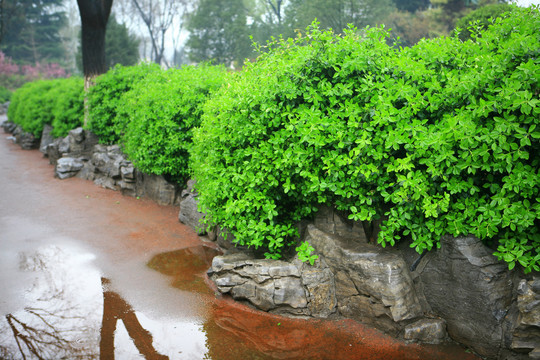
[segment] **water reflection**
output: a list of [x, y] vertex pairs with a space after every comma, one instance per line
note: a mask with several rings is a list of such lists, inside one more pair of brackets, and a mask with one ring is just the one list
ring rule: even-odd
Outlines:
[[[119, 295], [114, 279], [109, 281], [94, 264], [95, 255], [76, 247], [64, 244], [43, 246], [34, 251], [21, 250], [13, 277], [24, 284], [25, 291], [19, 300], [17, 310], [0, 313], [0, 359], [210, 359], [217, 360], [240, 359], [459, 359], [473, 358], [461, 352], [452, 354], [445, 350], [415, 346], [407, 346], [353, 321], [326, 321], [290, 319], [256, 311], [224, 297], [216, 296], [206, 282], [205, 273], [217, 251], [209, 246], [197, 246], [157, 255], [149, 261], [148, 266], [172, 278], [172, 284], [184, 290], [198, 293], [207, 310], [192, 321], [187, 321], [177, 308], [159, 318], [150, 308], [143, 311], [133, 298]], [[156, 292], [153, 307], [160, 308], [160, 294]], [[152, 286], [143, 283], [137, 286], [137, 291], [144, 291]]]
[[18, 269], [21, 274], [30, 276], [21, 276], [19, 280], [31, 279], [24, 293], [19, 300], [21, 310], [3, 315], [0, 325], [0, 354], [3, 359], [56, 359], [60, 358], [87, 359], [97, 359], [96, 341], [99, 337], [100, 318], [96, 313], [96, 307], [100, 307], [101, 287], [99, 283], [99, 272], [83, 265], [93, 258], [91, 254], [84, 254], [78, 257], [72, 257], [65, 250], [58, 246], [48, 246], [33, 252], [23, 252], [19, 253]]
[[122, 298], [116, 293], [109, 289], [110, 281], [105, 278], [101, 278], [103, 287], [103, 296], [104, 300], [103, 309], [103, 319], [101, 328], [100, 351], [100, 359], [107, 360], [113, 360], [115, 356], [114, 338], [118, 320], [122, 321], [129, 335], [133, 341], [139, 353], [149, 360], [162, 360], [169, 359], [168, 357], [158, 353], [153, 346], [153, 338], [151, 333], [142, 327], [132, 307]]
[[0, 319], [0, 359], [150, 359], [202, 359], [207, 351], [205, 346], [206, 338], [199, 324], [179, 320], [173, 316], [169, 319], [156, 319], [136, 310], [112, 288], [111, 283], [92, 263], [94, 255], [64, 244], [44, 246], [34, 251], [20, 251], [16, 271], [11, 271], [12, 276], [19, 277], [25, 290], [18, 302], [18, 310], [2, 315]]

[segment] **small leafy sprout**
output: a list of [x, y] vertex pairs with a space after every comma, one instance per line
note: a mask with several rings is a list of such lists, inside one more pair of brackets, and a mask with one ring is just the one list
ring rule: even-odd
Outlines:
[[313, 253], [315, 249], [306, 241], [305, 240], [302, 244], [294, 249], [297, 251], [299, 259], [303, 262], [309, 261], [310, 265], [313, 265], [316, 259], [318, 259], [318, 255], [314, 254], [311, 253]]

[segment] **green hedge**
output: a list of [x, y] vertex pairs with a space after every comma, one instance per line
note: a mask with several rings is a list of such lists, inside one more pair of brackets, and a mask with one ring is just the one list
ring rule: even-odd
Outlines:
[[[269, 50], [241, 73], [206, 104], [201, 127], [195, 132], [192, 158], [201, 209], [208, 212], [210, 220], [228, 229], [240, 244], [265, 249], [267, 256], [277, 258], [283, 249], [296, 243], [296, 222], [312, 216], [321, 203], [348, 212], [350, 219], [366, 221], [384, 218], [378, 240], [383, 246], [406, 240], [420, 253], [438, 246], [442, 235], [472, 234], [497, 247], [496, 255], [508, 262], [511, 269], [518, 262], [528, 271], [540, 269], [540, 159], [539, 100], [540, 58], [540, 18], [538, 9], [513, 8], [512, 13], [499, 20], [475, 41], [461, 42], [458, 37], [426, 40], [411, 48], [399, 50], [386, 46], [387, 32], [375, 27], [359, 33], [350, 28], [342, 37], [313, 27], [305, 37], [270, 44]], [[310, 247], [303, 244], [298, 250], [304, 259], [310, 259]]]
[[119, 106], [122, 105], [122, 96], [127, 92], [138, 82], [142, 80], [148, 75], [152, 73], [160, 72], [160, 67], [156, 64], [141, 63], [135, 66], [127, 66], [118, 65], [96, 79], [95, 85], [91, 87], [88, 93], [89, 115], [89, 121], [86, 127], [98, 136], [101, 143], [108, 144], [114, 144], [119, 143], [129, 119], [123, 114], [118, 112]]
[[7, 102], [11, 100], [10, 99], [12, 94], [12, 92], [6, 88], [2, 86], [0, 86], [0, 103], [2, 104]]
[[43, 80], [27, 83], [18, 89], [13, 93], [8, 111], [8, 118], [15, 123], [21, 126], [24, 131], [30, 133], [39, 138], [46, 123], [55, 127], [53, 133], [55, 137], [65, 136], [69, 130], [82, 125], [84, 116], [83, 110], [84, 98], [84, 83], [82, 78], [73, 77], [65, 79]]
[[149, 74], [145, 79], [133, 84], [133, 88], [121, 97], [121, 104], [118, 109], [129, 119], [125, 127], [125, 133], [121, 140], [124, 146], [124, 150], [129, 159], [141, 170], [148, 173], [163, 175], [179, 183], [186, 181], [189, 176], [189, 150], [192, 145], [192, 128], [200, 124], [201, 108], [211, 92], [218, 89], [224, 82], [227, 71], [222, 67], [206, 65], [199, 66], [185, 66], [180, 69], [175, 69]]

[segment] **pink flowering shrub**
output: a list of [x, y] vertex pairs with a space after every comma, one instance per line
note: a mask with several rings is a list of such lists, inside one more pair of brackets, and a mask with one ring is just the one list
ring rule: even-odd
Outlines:
[[64, 78], [69, 76], [65, 69], [56, 63], [37, 63], [34, 65], [18, 65], [13, 63], [12, 59], [0, 51], [0, 86], [13, 90], [23, 85], [24, 83], [41, 79], [45, 79]]

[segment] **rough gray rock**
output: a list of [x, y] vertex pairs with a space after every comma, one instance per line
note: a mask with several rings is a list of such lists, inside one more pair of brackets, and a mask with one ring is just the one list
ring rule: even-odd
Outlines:
[[117, 145], [110, 146], [96, 145], [92, 156], [92, 162], [98, 172], [107, 177], [114, 178], [121, 178], [121, 167], [125, 160], [119, 149]]
[[331, 208], [323, 205], [318, 211], [314, 220], [315, 227], [329, 234], [337, 235], [345, 239], [354, 240], [360, 242], [367, 242], [367, 238], [363, 226], [361, 222], [348, 220], [347, 218]]
[[57, 160], [62, 157], [81, 158], [91, 159], [94, 147], [98, 142], [98, 138], [92, 133], [81, 128], [77, 128], [70, 131], [66, 137], [56, 139], [45, 147], [45, 151], [49, 160], [52, 165], [55, 165]]
[[109, 177], [103, 176], [99, 176], [101, 177], [97, 177], [94, 181], [94, 185], [95, 184], [102, 187], [106, 189], [114, 190], [114, 191], [118, 190], [118, 187], [115, 180]]
[[505, 264], [500, 262], [492, 255], [492, 251], [483, 245], [480, 240], [473, 237], [461, 237], [457, 238], [445, 237], [441, 240], [441, 251], [426, 254], [427, 262], [420, 277], [424, 287], [424, 294], [432, 309], [436, 314], [446, 320], [448, 333], [455, 340], [470, 347], [483, 356], [496, 357], [504, 340], [504, 320], [512, 300], [512, 280]]
[[39, 146], [39, 138], [36, 138], [33, 134], [25, 132], [19, 127], [18, 127], [14, 130], [13, 135], [16, 139], [16, 143], [20, 145], [22, 149], [26, 150], [30, 150], [37, 149]]
[[519, 311], [519, 316], [517, 321], [517, 325], [512, 335], [513, 335], [511, 347], [515, 350], [529, 353], [529, 357], [533, 359], [540, 359], [540, 278], [529, 281], [524, 279], [520, 281], [518, 288], [517, 306]]
[[73, 158], [68, 157], [64, 158], [60, 158], [57, 162], [55, 168], [55, 174], [58, 178], [63, 179], [69, 178], [75, 176], [82, 169], [84, 165], [84, 161], [80, 158]]
[[336, 280], [344, 282], [336, 285], [340, 293], [346, 292], [369, 297], [369, 301], [361, 300], [367, 305], [372, 302], [374, 306], [378, 308], [377, 303], [389, 308], [391, 319], [395, 322], [415, 318], [423, 315], [423, 310], [416, 295], [412, 281], [405, 262], [399, 252], [381, 248], [370, 244], [344, 239], [330, 235], [318, 229], [313, 225], [309, 225], [307, 229], [306, 240], [315, 248], [316, 252], [324, 257], [333, 273], [340, 273], [340, 277]]
[[15, 130], [17, 126], [16, 124], [10, 121], [5, 121], [2, 123], [2, 127], [5, 133], [7, 133], [12, 134]]
[[231, 295], [234, 299], [247, 301], [259, 309], [276, 313], [298, 316], [311, 316], [325, 318], [336, 312], [336, 305], [333, 275], [325, 265], [319, 262], [318, 266], [309, 267], [297, 260], [291, 263], [286, 261], [264, 259], [256, 260], [242, 253], [214, 257], [209, 274], [217, 286], [220, 292]]
[[444, 341], [447, 336], [446, 328], [446, 324], [445, 320], [441, 319], [421, 319], [405, 327], [404, 336], [405, 340], [411, 340], [423, 342], [423, 343], [438, 344]]
[[144, 195], [152, 199], [161, 205], [173, 205], [177, 204], [177, 196], [178, 190], [176, 186], [168, 182], [161, 176], [149, 174], [143, 174], [143, 191]]
[[180, 207], [178, 218], [180, 222], [191, 227], [196, 231], [198, 235], [205, 235], [207, 232], [207, 228], [200, 222], [205, 216], [205, 214], [198, 211], [197, 193], [193, 188], [193, 181], [188, 182], [188, 188], [181, 192]]
[[45, 124], [42, 133], [39, 148], [40, 152], [41, 152], [45, 155], [47, 155], [47, 149], [48, 145], [54, 142], [54, 138], [51, 133], [53, 129], [51, 125]]
[[86, 161], [84, 164], [83, 168], [78, 172], [76, 176], [82, 179], [93, 181], [94, 181], [96, 177], [95, 172], [95, 167], [92, 163], [91, 161]]

